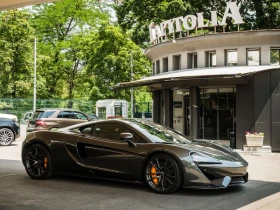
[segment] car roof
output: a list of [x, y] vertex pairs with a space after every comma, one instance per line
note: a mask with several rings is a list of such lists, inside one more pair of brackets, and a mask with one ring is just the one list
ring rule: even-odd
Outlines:
[[68, 108], [42, 108], [40, 109], [36, 109], [36, 111], [79, 111], [79, 110]]
[[[111, 123], [118, 122], [122, 122], [126, 124], [133, 124], [133, 123], [130, 118], [123, 118], [119, 119], [103, 119], [95, 121], [91, 121], [77, 124], [62, 128], [58, 129], [61, 131], [64, 131], [74, 129], [80, 127], [86, 126], [92, 124], [106, 123], [110, 122]], [[148, 120], [142, 119], [138, 119], [137, 117], [137, 121], [141, 121], [145, 122], [145, 121], [149, 122], [153, 122]]]

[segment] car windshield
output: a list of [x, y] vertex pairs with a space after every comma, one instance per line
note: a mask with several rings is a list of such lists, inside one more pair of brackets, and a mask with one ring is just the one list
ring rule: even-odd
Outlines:
[[125, 121], [128, 121], [132, 123], [131, 125], [140, 131], [145, 135], [152, 141], [156, 143], [175, 143], [179, 144], [190, 143], [191, 141], [187, 139], [187, 137], [179, 132], [163, 126], [150, 121], [146, 121], [131, 119], [129, 119]]

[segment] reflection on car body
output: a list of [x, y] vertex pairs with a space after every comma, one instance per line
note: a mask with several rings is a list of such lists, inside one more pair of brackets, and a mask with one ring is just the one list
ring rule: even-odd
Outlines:
[[176, 131], [150, 121], [130, 119], [125, 119], [119, 120], [116, 119], [112, 120], [106, 120], [92, 121], [59, 129], [55, 132], [49, 131], [38, 131], [28, 136], [23, 143], [22, 160], [27, 172], [32, 178], [39, 179], [43, 179], [51, 177], [54, 172], [66, 174], [128, 181], [146, 184], [157, 193], [173, 193], [181, 187], [208, 189], [211, 188], [223, 188], [234, 185], [246, 183], [248, 180], [247, 168], [248, 164], [241, 156], [229, 147], [210, 141], [197, 140], [193, 141], [188, 140], [184, 135]]

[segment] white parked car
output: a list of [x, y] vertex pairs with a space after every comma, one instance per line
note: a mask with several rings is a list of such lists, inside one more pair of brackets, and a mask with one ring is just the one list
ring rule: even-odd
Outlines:
[[11, 119], [16, 122], [18, 122], [18, 119], [16, 115], [8, 114], [4, 114], [0, 113], [0, 118], [4, 118]]

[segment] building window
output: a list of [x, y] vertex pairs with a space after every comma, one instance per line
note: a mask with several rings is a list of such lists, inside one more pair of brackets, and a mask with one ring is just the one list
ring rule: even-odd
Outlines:
[[156, 62], [156, 74], [160, 74], [160, 61], [158, 59]]
[[280, 49], [271, 49], [270, 52], [270, 64], [273, 65], [280, 65]]
[[163, 59], [163, 72], [168, 72], [168, 57], [164, 58]]
[[187, 58], [188, 66], [187, 64], [188, 68], [188, 69], [197, 68], [197, 53], [189, 53], [187, 57]]
[[209, 67], [216, 67], [216, 52], [214, 51], [212, 52], [207, 52], [206, 55], [207, 55], [206, 58], [207, 59], [206, 62], [206, 66]]
[[226, 59], [226, 66], [236, 66], [238, 65], [237, 58], [237, 51], [235, 50], [227, 50]]
[[249, 66], [260, 65], [260, 50], [258, 49], [248, 49], [247, 52], [247, 65]]
[[106, 107], [98, 107], [98, 118], [101, 119], [106, 119]]
[[181, 55], [174, 55], [173, 58], [173, 70], [180, 70], [181, 68]]

